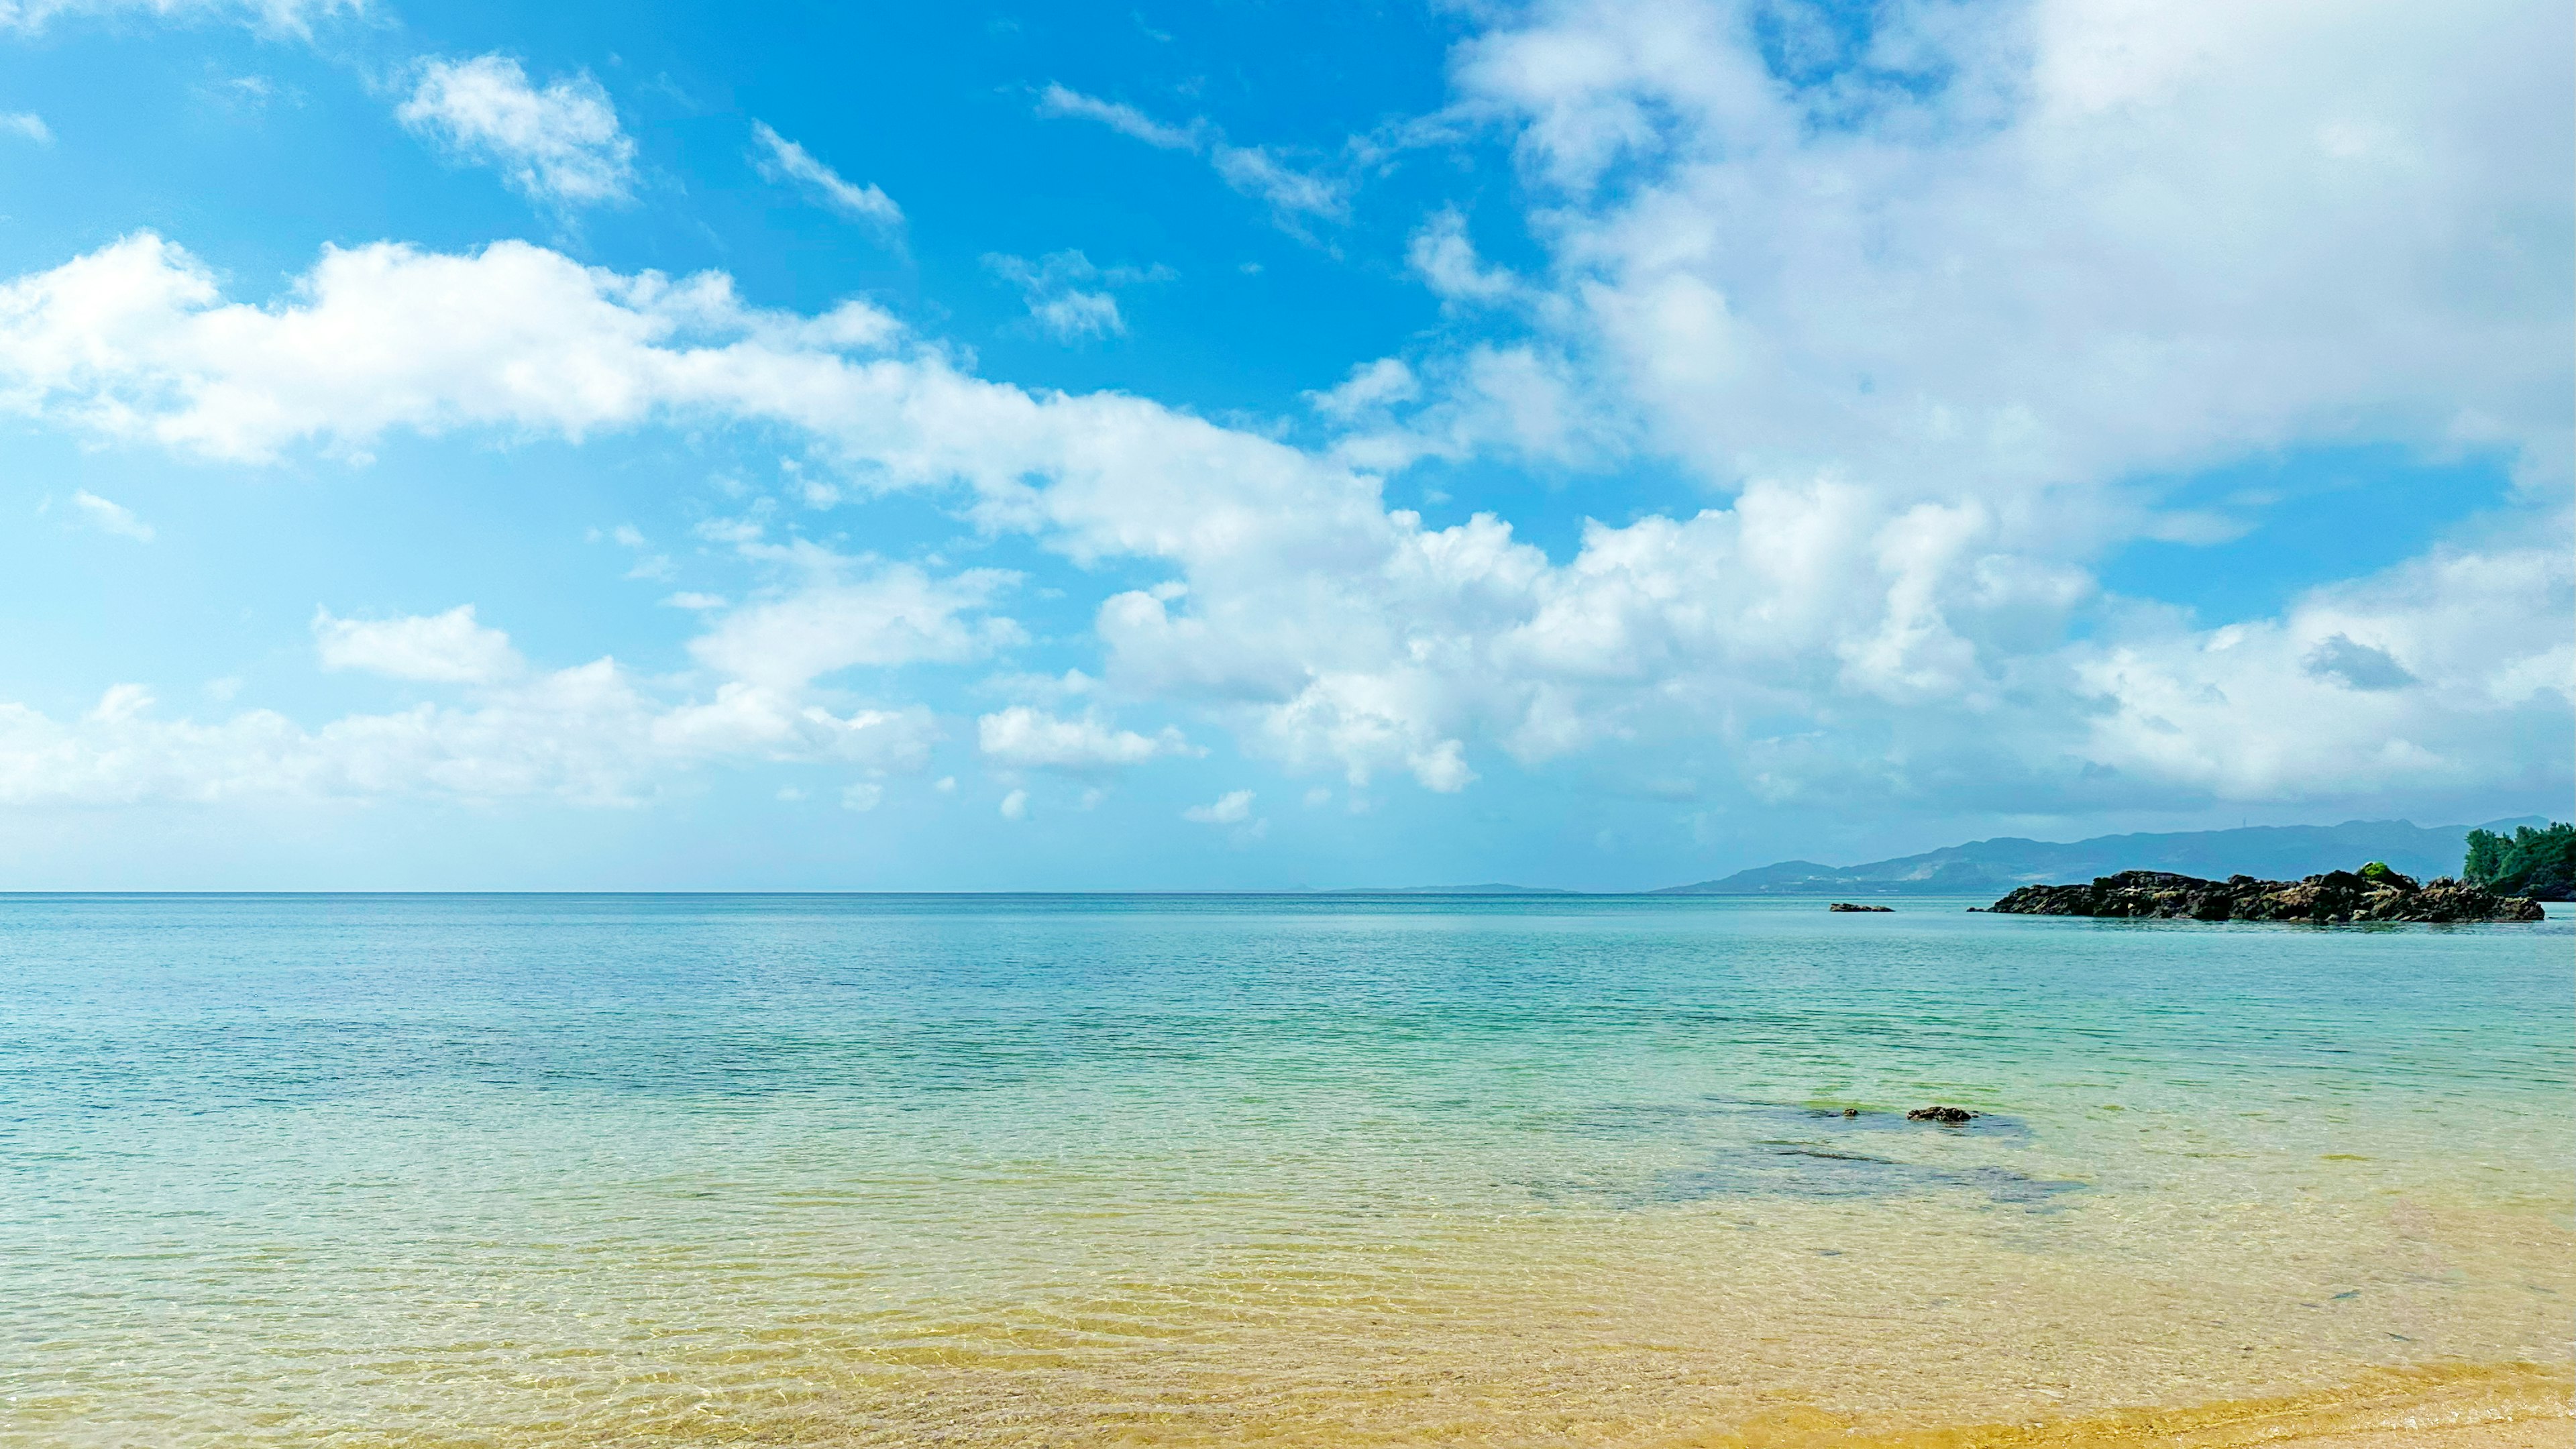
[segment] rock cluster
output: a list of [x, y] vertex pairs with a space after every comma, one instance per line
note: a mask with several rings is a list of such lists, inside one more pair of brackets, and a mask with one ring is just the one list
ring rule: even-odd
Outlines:
[[1861, 904], [1846, 902], [1832, 902], [1828, 909], [1833, 912], [1867, 912], [1884, 913], [1891, 912], [1893, 908], [1882, 906]]
[[2095, 917], [2308, 922], [2515, 922], [2543, 920], [2542, 907], [2527, 898], [2501, 896], [2447, 877], [2422, 884], [2375, 861], [2358, 872], [2334, 871], [2293, 882], [2268, 881], [2238, 874], [2221, 883], [2168, 872], [2130, 871], [2099, 878], [2087, 885], [2033, 885], [2013, 891], [1988, 909], [2001, 913]]
[[1928, 1121], [1949, 1125], [1960, 1125], [1972, 1120], [1977, 1114], [1955, 1106], [1935, 1105], [1909, 1111], [1906, 1115], [1909, 1121]]

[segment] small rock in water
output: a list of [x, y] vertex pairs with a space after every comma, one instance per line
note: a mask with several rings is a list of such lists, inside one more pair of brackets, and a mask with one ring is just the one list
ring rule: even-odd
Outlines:
[[1892, 912], [1892, 908], [1883, 906], [1859, 904], [1846, 902], [1834, 902], [1829, 905], [1829, 911], [1838, 912], [1866, 912], [1885, 913]]
[[1858, 1108], [1848, 1107], [1843, 1110], [1841, 1115], [1846, 1119], [1857, 1118], [1860, 1114]]
[[1968, 1110], [1946, 1105], [1936, 1105], [1909, 1111], [1906, 1118], [1911, 1121], [1930, 1121], [1945, 1124], [1962, 1124], [1970, 1120], [1976, 1115]]

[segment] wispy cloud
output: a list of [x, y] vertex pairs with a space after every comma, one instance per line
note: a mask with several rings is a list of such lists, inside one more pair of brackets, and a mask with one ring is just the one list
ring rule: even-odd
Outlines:
[[1187, 128], [1161, 123], [1132, 106], [1079, 93], [1057, 83], [1051, 83], [1039, 94], [1038, 111], [1041, 116], [1081, 118], [1099, 122], [1122, 134], [1158, 148], [1196, 152], [1204, 147], [1210, 127], [1203, 121], [1193, 121]]
[[87, 522], [102, 531], [144, 542], [153, 541], [155, 530], [128, 508], [82, 489], [75, 491], [72, 501]]
[[1167, 268], [1097, 267], [1078, 249], [1050, 254], [1037, 262], [1005, 254], [987, 254], [983, 264], [996, 275], [1020, 288], [1034, 322], [1059, 340], [1070, 342], [1085, 338], [1125, 334], [1125, 322], [1111, 289], [1139, 282], [1168, 280], [1174, 275]]
[[32, 112], [0, 113], [0, 133], [14, 135], [40, 145], [50, 145], [54, 138], [50, 129], [40, 116]]
[[1238, 192], [1266, 202], [1284, 227], [1298, 232], [1300, 219], [1340, 220], [1348, 214], [1347, 183], [1341, 179], [1292, 167], [1270, 148], [1232, 145], [1217, 126], [1200, 116], [1180, 125], [1163, 122], [1128, 104], [1087, 95], [1052, 82], [1039, 93], [1037, 111], [1042, 116], [1091, 120], [1151, 146], [1204, 156], [1221, 179]]
[[769, 180], [799, 186], [834, 211], [890, 234], [898, 232], [905, 218], [899, 206], [877, 185], [851, 183], [800, 145], [784, 137], [764, 122], [753, 122], [755, 140], [762, 149], [752, 158], [761, 175]]
[[310, 37], [314, 19], [342, 12], [364, 13], [365, 0], [0, 0], [0, 29], [35, 33], [57, 16], [110, 15], [147, 10], [154, 18], [173, 19], [220, 15], [239, 19], [253, 28], [270, 34]]
[[560, 205], [596, 204], [629, 200], [634, 176], [635, 144], [622, 128], [608, 93], [586, 73], [556, 79], [541, 90], [533, 86], [518, 60], [495, 53], [457, 62], [432, 57], [422, 63], [416, 88], [395, 114], [409, 130], [436, 138], [464, 158], [499, 168], [511, 186], [533, 199]]
[[1348, 213], [1344, 182], [1288, 166], [1267, 148], [1234, 146], [1220, 143], [1211, 148], [1210, 159], [1221, 178], [1241, 193], [1267, 201], [1279, 213], [1304, 215], [1329, 220], [1340, 220]]

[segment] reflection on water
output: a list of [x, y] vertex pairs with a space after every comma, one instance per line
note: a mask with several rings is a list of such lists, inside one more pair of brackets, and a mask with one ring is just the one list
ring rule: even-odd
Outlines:
[[[2362, 933], [2014, 920], [1918, 906], [1861, 931], [1792, 903], [628, 898], [0, 899], [0, 1444], [539, 1444], [1178, 1441], [1858, 1442], [2044, 1420], [2055, 1443], [2121, 1442], [2147, 1408], [2194, 1429], [2532, 1411], [2563, 1391], [2570, 1240], [2567, 925]], [[1904, 1120], [1932, 1101], [1985, 1113], [1958, 1128]]]

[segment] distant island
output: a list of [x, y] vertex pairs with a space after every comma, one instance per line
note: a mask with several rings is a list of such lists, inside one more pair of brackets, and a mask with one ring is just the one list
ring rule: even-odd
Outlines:
[[[2453, 875], [2506, 893], [2564, 900], [2571, 859], [2576, 859], [2576, 827], [2529, 828], [2544, 823], [2534, 815], [2470, 826], [2419, 827], [2407, 821], [2353, 821], [2331, 826], [2255, 827], [2231, 830], [2113, 835], [2060, 844], [2007, 836], [1843, 868], [1795, 859], [1650, 894], [1860, 897], [1874, 895], [1988, 895], [2032, 884], [2088, 880], [2134, 870], [2160, 871], [2219, 881], [2240, 874], [2266, 879], [2295, 880], [2362, 861], [2378, 861], [2417, 879]], [[2496, 843], [2490, 849], [2499, 870], [2555, 859], [2559, 894], [2549, 894], [2542, 881], [2527, 889], [2481, 876], [2472, 837], [2484, 835]]]
[[[2241, 876], [2284, 888], [2363, 859], [2413, 879], [2451, 878], [2498, 896], [2557, 902], [2576, 899], [2576, 826], [2529, 815], [2472, 826], [2419, 827], [2408, 821], [2349, 821], [2339, 825], [2257, 827], [2212, 831], [2109, 835], [2061, 844], [2007, 836], [1843, 868], [1793, 859], [1715, 879], [1638, 893], [1661, 896], [1764, 896], [1838, 898], [1906, 896], [1983, 896], [2033, 885], [2103, 879], [2122, 873], [2162, 874], [2216, 884]], [[1368, 896], [1584, 896], [1595, 892], [1494, 882], [1474, 885], [1346, 888], [1313, 894]]]
[[1472, 885], [1393, 887], [1356, 887], [1314, 892], [1327, 895], [1426, 895], [1449, 896], [1571, 896], [1585, 893], [1568, 889], [1526, 886], [1506, 883], [1485, 883]]
[[2425, 884], [2374, 860], [2357, 871], [2331, 871], [2288, 882], [2237, 875], [2223, 882], [2148, 870], [2125, 871], [2084, 884], [2024, 886], [1986, 909], [1996, 913], [2119, 918], [2330, 923], [2401, 922], [2527, 922], [2545, 919], [2541, 906], [2529, 898], [2505, 896], [2447, 876]]

